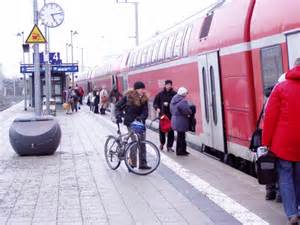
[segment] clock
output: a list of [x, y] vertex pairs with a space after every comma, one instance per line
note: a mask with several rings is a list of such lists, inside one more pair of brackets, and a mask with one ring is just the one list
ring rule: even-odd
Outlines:
[[55, 3], [46, 3], [42, 8], [39, 13], [39, 16], [43, 24], [48, 27], [53, 28], [58, 26], [61, 25], [64, 19], [64, 12], [60, 5], [59, 5]]

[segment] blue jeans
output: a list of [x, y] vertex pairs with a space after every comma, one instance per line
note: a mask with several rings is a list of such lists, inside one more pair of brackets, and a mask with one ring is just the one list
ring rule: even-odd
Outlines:
[[300, 217], [300, 212], [298, 208], [299, 206], [300, 208], [300, 162], [293, 162], [287, 161], [280, 159], [278, 159], [277, 164], [277, 170], [279, 177], [279, 187], [282, 198], [284, 209], [286, 214], [288, 218], [299, 215]]

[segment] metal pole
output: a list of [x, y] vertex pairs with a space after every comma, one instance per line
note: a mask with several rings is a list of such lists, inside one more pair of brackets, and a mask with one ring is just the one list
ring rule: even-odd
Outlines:
[[83, 57], [84, 51], [83, 53], [83, 48], [81, 48], [81, 72], [83, 72], [84, 68], [84, 61]]
[[70, 62], [69, 61], [68, 56], [68, 49], [69, 45], [70, 44], [66, 43], [66, 63]]
[[[47, 40], [47, 43], [45, 43], [45, 54], [44, 58], [45, 64], [45, 79], [46, 97], [46, 109], [48, 116], [50, 113], [50, 107], [51, 89], [51, 73], [49, 61], [49, 40], [48, 38], [49, 34], [49, 30], [46, 25], [45, 27], [44, 25], [45, 29], [45, 36]], [[44, 5], [46, 5], [46, 0], [44, 0]]]
[[[73, 67], [73, 32], [71, 29], [71, 61]], [[72, 71], [72, 88], [74, 88], [74, 74]]]
[[[41, 91], [40, 74], [40, 70], [39, 51], [39, 44], [35, 44], [33, 45], [34, 49], [34, 75], [35, 93], [35, 114], [36, 116], [40, 116], [41, 114]], [[38, 9], [37, 0], [33, 0], [33, 4], [34, 20], [34, 24], [38, 25]]]
[[16, 86], [15, 81], [16, 83], [16, 78], [14, 78], [13, 81], [13, 88], [14, 98], [16, 95]]
[[135, 7], [135, 30], [136, 42], [136, 46], [140, 45], [139, 44], [139, 32], [138, 28], [139, 30], [138, 25], [138, 2], [133, 2]]
[[[27, 111], [27, 88], [26, 75], [27, 74], [23, 73], [24, 85], [24, 110]], [[22, 44], [25, 44], [24, 34], [23, 30], [21, 33], [22, 37]], [[22, 49], [23, 53], [23, 57], [22, 61], [24, 61], [21, 63], [25, 64], [25, 54], [24, 49]]]
[[[49, 52], [48, 45], [46, 42], [45, 47], [45, 54], [44, 58], [45, 64], [45, 79], [46, 97], [46, 109], [48, 116], [50, 113], [50, 102], [51, 94], [50, 90], [51, 82], [51, 74], [49, 60]], [[48, 31], [49, 31], [47, 27], [45, 25], [45, 35], [47, 39], [48, 37]]]

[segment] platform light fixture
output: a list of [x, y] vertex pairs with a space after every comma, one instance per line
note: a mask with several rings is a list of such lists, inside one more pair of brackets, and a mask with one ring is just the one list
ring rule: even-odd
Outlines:
[[[79, 34], [76, 30], [74, 31], [72, 30], [70, 31], [71, 35], [71, 44], [70, 42], [71, 46], [71, 62], [73, 66], [74, 61], [72, 60], [74, 60], [73, 57], [74, 56], [73, 53], [74, 48], [73, 43], [73, 37], [74, 35], [78, 35]], [[72, 87], [74, 87], [74, 72], [72, 72]]]

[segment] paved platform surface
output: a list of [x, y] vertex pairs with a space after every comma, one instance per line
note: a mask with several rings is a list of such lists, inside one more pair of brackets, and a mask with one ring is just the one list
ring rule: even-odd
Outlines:
[[[157, 224], [176, 225], [186, 224], [205, 225], [263, 224], [282, 225], [286, 223], [281, 204], [264, 201], [264, 187], [258, 185], [255, 179], [223, 164], [205, 155], [190, 149], [191, 155], [187, 157], [177, 157], [172, 153], [162, 153], [162, 162], [158, 170], [149, 176], [139, 176], [128, 173], [124, 165], [116, 171], [110, 170], [106, 165], [103, 152], [103, 147], [106, 136], [116, 131], [116, 126], [110, 120], [109, 116], [102, 116], [93, 114], [84, 107], [80, 112], [69, 115], [59, 111], [57, 118], [62, 128], [63, 136], [58, 151], [53, 156], [37, 157], [20, 157], [16, 155], [9, 144], [8, 135], [8, 129], [13, 119], [24, 114], [21, 103], [0, 113], [0, 224], [34, 224], [38, 225], [67, 224], [90, 224], [101, 225], [108, 224], [117, 225], [146, 224], [153, 225]], [[151, 131], [147, 131], [147, 138], [157, 143], [158, 135]]]

